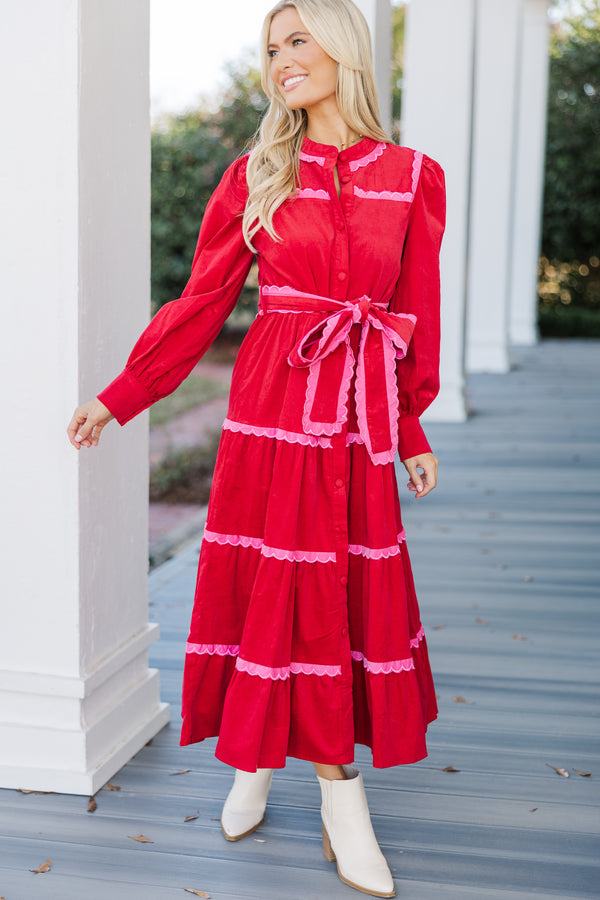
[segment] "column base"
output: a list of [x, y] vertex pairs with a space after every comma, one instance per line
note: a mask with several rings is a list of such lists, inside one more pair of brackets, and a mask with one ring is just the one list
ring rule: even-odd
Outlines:
[[147, 646], [158, 637], [158, 626], [148, 625], [87, 676], [80, 678], [24, 672], [0, 672], [0, 704], [6, 712], [0, 727], [0, 787], [82, 794], [93, 794], [169, 721], [169, 705], [159, 700], [159, 671], [147, 667]]

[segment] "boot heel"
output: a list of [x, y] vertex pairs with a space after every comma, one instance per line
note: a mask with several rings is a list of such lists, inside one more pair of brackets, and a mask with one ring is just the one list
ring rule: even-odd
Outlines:
[[322, 846], [323, 854], [326, 860], [330, 862], [335, 862], [336, 858], [335, 854], [331, 846], [330, 839], [324, 823], [322, 823]]

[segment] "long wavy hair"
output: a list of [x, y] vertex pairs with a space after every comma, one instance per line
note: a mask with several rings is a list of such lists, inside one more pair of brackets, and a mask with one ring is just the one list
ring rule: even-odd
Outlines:
[[248, 197], [243, 219], [243, 232], [246, 243], [253, 251], [252, 238], [261, 227], [275, 240], [280, 240], [273, 226], [274, 213], [286, 199], [294, 194], [299, 178], [299, 153], [306, 133], [308, 119], [305, 109], [289, 109], [270, 73], [270, 59], [267, 52], [271, 24], [274, 17], [286, 8], [295, 8], [306, 29], [326, 53], [338, 64], [336, 94], [339, 111], [344, 121], [353, 131], [380, 141], [391, 142], [381, 124], [373, 71], [370, 35], [366, 19], [351, 0], [280, 0], [267, 15], [263, 24], [261, 44], [262, 87], [270, 102], [253, 143], [247, 166]]

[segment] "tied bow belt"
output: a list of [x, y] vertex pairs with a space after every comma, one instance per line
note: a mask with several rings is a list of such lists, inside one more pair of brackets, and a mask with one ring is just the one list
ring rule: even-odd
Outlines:
[[[291, 366], [309, 369], [302, 422], [305, 433], [320, 436], [330, 436], [340, 432], [348, 416], [347, 402], [351, 379], [355, 373], [355, 399], [359, 433], [374, 464], [393, 463], [398, 444], [398, 391], [396, 377], [396, 361], [405, 357], [416, 322], [415, 315], [390, 313], [385, 302], [375, 302], [365, 295], [355, 300], [342, 301], [289, 288], [261, 286], [261, 312], [320, 312], [326, 317], [303, 335], [289, 354], [288, 361]], [[350, 342], [350, 330], [354, 324], [360, 324], [361, 332], [356, 360]]]

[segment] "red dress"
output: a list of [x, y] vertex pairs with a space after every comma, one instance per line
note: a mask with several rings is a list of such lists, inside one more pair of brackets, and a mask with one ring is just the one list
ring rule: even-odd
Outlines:
[[[259, 311], [240, 349], [233, 374], [228, 413], [221, 438], [201, 553], [184, 673], [181, 745], [219, 735], [215, 756], [236, 768], [284, 767], [287, 755], [333, 765], [352, 762], [355, 742], [368, 745], [378, 768], [413, 762], [426, 756], [425, 731], [438, 712], [402, 523], [393, 459], [398, 448], [402, 460], [430, 450], [417, 418], [437, 394], [439, 351], [439, 253], [445, 214], [444, 178], [440, 165], [419, 152], [366, 138], [344, 151], [305, 139], [300, 161], [300, 190], [275, 213], [274, 225], [282, 240], [276, 243], [262, 230], [255, 236], [261, 292]], [[213, 341], [237, 300], [254, 256], [242, 239], [242, 215], [247, 195], [244, 155], [229, 167], [209, 203], [201, 227], [191, 275], [182, 297], [162, 307], [139, 338], [122, 373], [98, 396], [122, 424], [176, 388]], [[336, 163], [342, 192], [339, 199], [333, 179]]]

